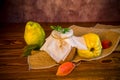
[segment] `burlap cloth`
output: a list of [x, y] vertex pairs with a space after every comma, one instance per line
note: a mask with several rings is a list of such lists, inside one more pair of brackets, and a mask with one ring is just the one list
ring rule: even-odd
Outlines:
[[[120, 25], [117, 26], [111, 25], [98, 24], [95, 24], [97, 25], [93, 28], [102, 29], [107, 29], [113, 31], [114, 31], [120, 34]], [[120, 41], [116, 49], [114, 50], [116, 51], [120, 51]]]
[[[83, 27], [82, 27], [75, 25], [70, 26], [71, 29], [73, 29], [75, 37], [76, 36], [81, 36], [87, 33], [91, 32], [95, 33], [99, 35], [101, 40], [106, 39], [110, 40], [112, 42], [112, 46], [110, 48], [104, 49], [103, 48], [102, 53], [99, 57], [90, 59], [86, 59], [79, 57], [77, 53], [76, 54], [73, 60], [71, 61], [75, 62], [79, 62], [81, 60], [91, 61], [92, 60], [97, 60], [101, 58], [105, 57], [109, 55], [115, 50], [116, 50], [116, 48], [118, 45], [120, 38], [120, 32], [119, 34], [120, 28], [118, 27], [119, 28], [114, 28], [113, 26], [108, 28], [109, 25], [104, 25], [98, 24], [94, 27], [89, 27], [91, 28]], [[42, 51], [41, 53], [41, 51], [35, 52], [37, 51], [32, 51], [32, 55], [28, 56], [28, 60], [29, 68], [32, 69], [43, 69], [52, 67], [58, 65], [47, 53]], [[108, 29], [105, 29], [106, 28]]]

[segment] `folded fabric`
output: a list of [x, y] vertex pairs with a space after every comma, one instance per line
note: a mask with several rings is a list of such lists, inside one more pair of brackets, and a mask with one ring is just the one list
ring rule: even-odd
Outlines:
[[28, 56], [28, 59], [29, 69], [43, 69], [52, 67], [57, 65], [55, 61], [44, 51], [32, 51], [31, 54], [33, 55]]
[[79, 48], [85, 50], [87, 49], [86, 44], [84, 40], [84, 38], [80, 37], [75, 37], [73, 34], [73, 30], [71, 29], [70, 31], [64, 34], [56, 31], [55, 30], [53, 31], [52, 32], [48, 38], [47, 38], [45, 43], [44, 44], [41, 48], [40, 50], [44, 50], [45, 51], [58, 63], [62, 60], [63, 62], [69, 54], [73, 46], [74, 47]]

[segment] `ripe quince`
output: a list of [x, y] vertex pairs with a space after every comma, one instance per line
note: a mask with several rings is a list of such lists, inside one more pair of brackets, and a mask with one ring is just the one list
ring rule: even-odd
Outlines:
[[45, 40], [45, 32], [41, 25], [39, 23], [31, 21], [28, 21], [25, 27], [25, 31], [24, 36], [25, 41], [27, 44], [28, 45], [39, 45], [41, 47]]
[[84, 37], [88, 50], [87, 48], [87, 50], [83, 50], [77, 49], [78, 55], [81, 57], [86, 58], [90, 58], [88, 59], [93, 58], [100, 56], [102, 49], [102, 47], [100, 39], [98, 35], [94, 33], [89, 33], [82, 36]]

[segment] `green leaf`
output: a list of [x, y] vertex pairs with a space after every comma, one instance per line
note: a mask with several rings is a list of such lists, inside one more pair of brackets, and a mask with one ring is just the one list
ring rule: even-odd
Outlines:
[[39, 45], [28, 45], [24, 47], [24, 51], [22, 56], [26, 57], [30, 55], [31, 55], [31, 51], [34, 50], [39, 50], [40, 49]]
[[62, 28], [62, 27], [58, 25], [56, 26], [51, 26], [50, 25], [51, 29], [55, 30], [64, 34], [67, 32], [69, 32], [70, 29], [68, 28]]

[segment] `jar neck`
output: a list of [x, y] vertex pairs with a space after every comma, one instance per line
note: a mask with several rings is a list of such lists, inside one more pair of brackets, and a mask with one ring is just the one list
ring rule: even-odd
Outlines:
[[73, 31], [72, 28], [69, 32], [63, 33], [53, 30], [51, 34], [52, 37], [58, 39], [65, 39], [69, 38], [73, 36]]

